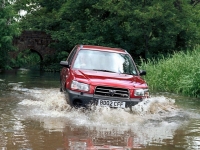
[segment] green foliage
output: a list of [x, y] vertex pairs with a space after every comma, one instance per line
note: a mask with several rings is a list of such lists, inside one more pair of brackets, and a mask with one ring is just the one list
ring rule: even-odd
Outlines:
[[59, 65], [61, 64], [59, 64], [61, 60], [66, 60], [68, 56], [68, 53], [66, 51], [62, 51], [57, 53], [53, 56], [46, 56], [43, 61], [43, 67], [42, 69], [46, 71], [52, 71], [50, 72], [55, 71], [60, 71], [61, 66]]
[[165, 91], [169, 92], [180, 93], [190, 96], [200, 97], [200, 66], [199, 68], [200, 60], [200, 47], [198, 47], [198, 48], [192, 51], [187, 51], [186, 53], [182, 52], [174, 53], [171, 57], [165, 58], [164, 57], [159, 59], [158, 61], [154, 60], [149, 60], [146, 64], [143, 60], [140, 68], [144, 68], [147, 72], [147, 76], [145, 78], [147, 81], [151, 90], [154, 91]]
[[169, 0], [165, 1], [157, 0], [133, 0], [120, 1], [118, 0], [103, 0], [99, 1], [89, 0], [81, 1], [83, 0], [60, 0], [56, 1], [38, 0], [18, 0], [16, 3], [16, 8], [22, 8], [28, 11], [27, 15], [22, 17], [21, 22], [21, 26], [26, 30], [42, 30], [52, 35], [53, 39], [58, 40], [56, 47], [57, 51], [63, 51], [67, 50], [68, 52], [77, 44], [89, 44], [102, 45], [114, 47], [121, 47], [129, 51], [133, 57], [153, 58], [189, 48], [191, 49], [199, 43], [200, 35], [199, 21], [200, 15], [200, 8], [199, 4], [193, 3], [189, 0]]
[[21, 68], [19, 67], [28, 68], [39, 68], [41, 61], [40, 56], [36, 53], [32, 52], [29, 50], [23, 50], [25, 51], [20, 52], [17, 57], [16, 59], [17, 60], [13, 62], [13, 67], [17, 67]]
[[0, 3], [0, 70], [1, 68], [5, 69], [9, 69], [10, 68], [8, 65], [9, 58], [8, 57], [8, 52], [14, 49], [12, 46], [12, 42], [13, 36], [19, 35], [20, 31], [19, 29], [16, 21], [17, 17], [15, 14], [12, 4], [11, 5], [12, 1], [11, 0], [9, 1], [3, 1], [1, 0]]
[[[121, 47], [129, 51], [135, 59], [141, 57], [150, 60], [155, 63], [154, 58], [165, 57], [178, 51], [192, 49], [199, 43], [200, 35], [200, 19], [200, 5], [189, 0], [169, 0], [165, 1], [159, 0], [128, 0], [124, 1], [114, 0], [103, 0], [99, 1], [89, 0], [59, 0], [55, 1], [41, 0], [18, 0], [15, 4], [15, 9], [18, 10], [23, 9], [27, 11], [27, 15], [23, 16], [20, 21], [20, 26], [25, 30], [41, 30], [51, 34], [52, 38], [59, 41], [55, 47], [58, 53], [65, 51], [70, 52], [74, 45], [79, 44], [89, 44], [102, 45], [114, 47]], [[164, 90], [170, 90], [178, 84], [173, 81], [182, 77], [176, 76], [182, 73], [177, 72], [178, 68], [174, 70], [169, 79], [171, 81], [167, 81], [168, 77], [164, 72], [169, 72], [174, 65], [168, 62], [167, 66], [162, 67], [157, 70], [160, 78], [152, 78], [152, 81], [159, 84], [158, 88], [163, 85]], [[59, 63], [61, 59], [56, 58], [45, 58], [45, 67], [51, 66], [53, 61]], [[184, 89], [179, 87], [175, 92], [180, 92]], [[176, 61], [178, 67], [182, 64], [181, 60], [179, 65]], [[166, 59], [162, 58], [160, 64]], [[184, 82], [180, 84], [184, 86]], [[153, 73], [151, 70], [149, 74]], [[186, 76], [182, 78], [188, 78]]]
[[16, 68], [21, 68], [38, 69], [38, 70], [42, 69], [46, 71], [60, 71], [60, 66], [59, 62], [62, 60], [66, 60], [68, 53], [64, 51], [58, 53], [53, 56], [45, 56], [45, 57], [42, 61], [42, 59], [39, 54], [35, 51], [27, 49], [27, 50], [22, 51], [20, 52], [15, 60], [13, 59], [11, 59], [10, 64], [11, 67]]

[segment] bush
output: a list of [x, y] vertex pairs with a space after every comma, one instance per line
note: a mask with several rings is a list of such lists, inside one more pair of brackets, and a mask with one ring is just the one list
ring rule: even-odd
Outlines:
[[200, 61], [200, 46], [192, 51], [187, 51], [186, 53], [182, 52], [174, 53], [171, 57], [165, 58], [164, 57], [159, 59], [160, 60], [149, 60], [146, 64], [143, 60], [139, 68], [145, 69], [147, 72], [147, 74], [145, 78], [149, 84], [150, 90], [155, 91], [169, 92], [180, 93], [189, 96], [200, 97], [200, 65], [199, 67]]

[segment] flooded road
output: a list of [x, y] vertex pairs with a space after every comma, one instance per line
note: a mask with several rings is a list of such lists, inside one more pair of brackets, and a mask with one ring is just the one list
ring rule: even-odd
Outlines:
[[139, 104], [134, 107], [132, 113], [128, 110], [103, 108], [90, 108], [92, 110], [72, 109], [66, 104], [65, 97], [59, 90], [59, 73], [44, 73], [22, 70], [12, 73], [0, 74], [0, 150], [88, 150], [164, 150], [196, 150], [200, 149], [200, 99], [187, 98], [168, 93], [157, 93], [150, 98]]

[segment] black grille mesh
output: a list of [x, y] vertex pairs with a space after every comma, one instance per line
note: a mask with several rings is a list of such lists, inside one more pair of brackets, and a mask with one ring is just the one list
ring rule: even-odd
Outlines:
[[129, 91], [130, 90], [121, 88], [109, 87], [101, 86], [97, 86], [95, 90], [95, 95], [103, 96], [114, 97], [125, 98], [129, 98]]

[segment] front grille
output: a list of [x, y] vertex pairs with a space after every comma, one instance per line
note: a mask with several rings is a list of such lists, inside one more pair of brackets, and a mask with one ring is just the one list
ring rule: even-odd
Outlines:
[[97, 86], [95, 90], [95, 95], [104, 96], [112, 97], [121, 98], [129, 98], [129, 91], [130, 90], [121, 88], [109, 87], [101, 86]]

